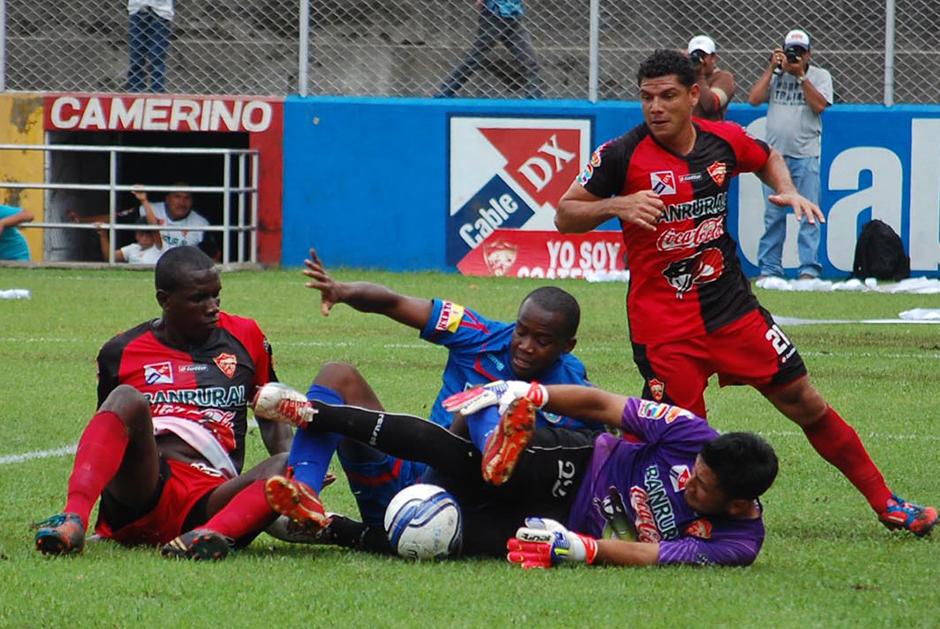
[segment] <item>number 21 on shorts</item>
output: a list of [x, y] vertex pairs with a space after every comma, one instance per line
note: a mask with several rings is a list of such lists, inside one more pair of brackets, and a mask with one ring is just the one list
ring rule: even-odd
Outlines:
[[795, 351], [795, 348], [790, 340], [777, 324], [773, 324], [765, 333], [765, 339], [769, 341], [771, 345], [784, 363]]

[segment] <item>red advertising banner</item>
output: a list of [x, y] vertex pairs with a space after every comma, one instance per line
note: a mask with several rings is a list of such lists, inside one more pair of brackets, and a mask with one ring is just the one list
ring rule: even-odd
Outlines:
[[463, 275], [553, 278], [576, 278], [625, 270], [623, 245], [620, 231], [596, 231], [584, 234], [563, 234], [553, 231], [541, 231], [510, 229], [497, 229], [482, 244], [469, 252], [456, 266]]

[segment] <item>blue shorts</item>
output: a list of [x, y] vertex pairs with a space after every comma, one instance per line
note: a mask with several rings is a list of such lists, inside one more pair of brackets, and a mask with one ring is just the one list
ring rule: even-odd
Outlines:
[[383, 525], [385, 512], [393, 497], [404, 488], [421, 481], [427, 467], [425, 463], [404, 460], [386, 454], [382, 460], [366, 462], [351, 461], [336, 452], [357, 503], [363, 522], [373, 525]]

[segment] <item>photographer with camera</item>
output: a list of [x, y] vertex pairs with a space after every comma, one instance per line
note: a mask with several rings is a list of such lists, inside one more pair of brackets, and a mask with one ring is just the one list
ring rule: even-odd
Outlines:
[[696, 80], [700, 89], [700, 95], [698, 103], [693, 110], [693, 116], [710, 120], [723, 120], [726, 109], [734, 94], [735, 88], [735, 79], [731, 72], [717, 68], [717, 55], [715, 42], [709, 37], [704, 35], [699, 35], [694, 37], [689, 41], [687, 49], [688, 56], [696, 72]]
[[[819, 162], [822, 126], [821, 112], [833, 102], [833, 86], [830, 72], [811, 63], [810, 37], [804, 30], [795, 29], [786, 34], [783, 47], [774, 49], [768, 65], [748, 94], [748, 101], [753, 107], [769, 101], [766, 124], [766, 142], [782, 154], [799, 193], [814, 203], [819, 204], [820, 179]], [[790, 208], [777, 206], [767, 201], [765, 205], [764, 232], [759, 242], [758, 263], [761, 277], [783, 277], [782, 251], [786, 233], [786, 216]], [[822, 268], [818, 261], [819, 225], [812, 217], [804, 216], [800, 223], [798, 237], [799, 279], [813, 279], [818, 277]], [[765, 186], [765, 197], [773, 193]]]

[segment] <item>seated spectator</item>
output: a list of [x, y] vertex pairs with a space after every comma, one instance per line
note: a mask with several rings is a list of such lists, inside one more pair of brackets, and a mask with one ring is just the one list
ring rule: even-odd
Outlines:
[[[207, 236], [200, 228], [209, 225], [209, 221], [193, 209], [193, 197], [189, 191], [177, 191], [167, 193], [163, 202], [151, 203], [143, 186], [137, 184], [131, 192], [141, 204], [136, 211], [141, 218], [146, 218], [153, 224], [165, 225], [169, 228], [161, 232], [164, 250], [183, 245], [197, 245], [209, 256], [217, 259], [219, 251], [215, 239]], [[105, 223], [109, 220], [107, 213], [81, 217], [70, 209], [67, 214], [72, 221], [86, 223]], [[135, 210], [131, 209], [117, 212], [118, 217], [133, 214]], [[175, 187], [189, 187], [188, 183], [179, 181], [171, 184]], [[106, 260], [108, 249], [103, 249]], [[149, 220], [151, 214], [155, 220]]]
[[[155, 264], [160, 257], [167, 249], [164, 244], [159, 230], [135, 230], [135, 242], [119, 248], [115, 252], [114, 258], [116, 262], [126, 262], [132, 264]], [[109, 233], [104, 224], [100, 224], [98, 230], [103, 258], [107, 261], [110, 250]], [[138, 218], [137, 224], [141, 225], [158, 224], [150, 222], [147, 218]]]
[[25, 238], [16, 226], [23, 223], [32, 221], [34, 217], [31, 212], [10, 205], [0, 205], [0, 260], [13, 260], [30, 261], [30, 254], [28, 246]]

